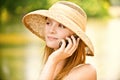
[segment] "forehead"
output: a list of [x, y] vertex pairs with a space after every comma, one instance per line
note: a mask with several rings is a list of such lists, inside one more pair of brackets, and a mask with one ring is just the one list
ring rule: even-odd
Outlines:
[[[46, 21], [55, 22], [59, 24], [61, 24], [61, 23], [51, 18], [47, 17], [46, 16]], [[62, 24], [62, 25], [66, 27], [64, 28], [68, 30], [73, 33], [75, 33], [73, 31], [68, 28], [66, 28], [68, 27]]]
[[49, 21], [53, 21], [59, 23], [59, 22], [51, 18], [47, 17], [46, 16], [46, 20]]

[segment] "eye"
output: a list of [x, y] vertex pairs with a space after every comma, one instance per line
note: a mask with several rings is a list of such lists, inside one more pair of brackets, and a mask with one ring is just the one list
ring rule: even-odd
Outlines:
[[51, 23], [47, 22], [45, 23], [48, 25]]
[[62, 28], [66, 28], [64, 25], [60, 24], [59, 23], [59, 27]]
[[46, 21], [46, 25], [50, 25], [51, 24], [50, 21]]

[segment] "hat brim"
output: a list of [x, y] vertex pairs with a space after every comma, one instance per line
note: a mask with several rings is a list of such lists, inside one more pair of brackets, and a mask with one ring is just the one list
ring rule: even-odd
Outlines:
[[63, 15], [58, 14], [56, 13], [58, 12], [54, 13], [48, 10], [38, 10], [31, 12], [27, 14], [23, 17], [23, 20], [22, 20], [26, 27], [35, 34], [39, 37], [43, 39], [44, 39], [44, 33], [43, 31], [45, 23], [45, 18], [47, 17], [51, 18], [64, 25], [75, 33], [76, 33], [76, 36], [77, 34], [84, 43], [85, 43], [88, 48], [87, 48], [89, 52], [88, 53], [87, 55], [94, 56], [94, 51], [92, 43], [88, 37], [82, 29], [70, 19], [67, 17]]

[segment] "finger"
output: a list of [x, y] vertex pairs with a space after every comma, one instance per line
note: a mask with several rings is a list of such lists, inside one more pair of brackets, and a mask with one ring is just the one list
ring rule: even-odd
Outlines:
[[77, 44], [79, 45], [80, 38], [77, 38]]
[[77, 45], [76, 46], [78, 47], [80, 39], [81, 38], [77, 38]]
[[66, 44], [64, 39], [61, 40], [62, 43], [60, 47], [60, 49], [64, 49]]
[[70, 51], [73, 51], [74, 49], [77, 45], [77, 41], [73, 35], [72, 34], [71, 38], [73, 42], [73, 43], [72, 47]]
[[76, 39], [72, 34], [71, 38], [73, 42], [73, 47], [77, 42], [77, 40]]
[[68, 49], [69, 51], [72, 46], [72, 44], [73, 44], [71, 39], [67, 37], [66, 36], [66, 40], [68, 40], [68, 44], [66, 48], [65, 47], [65, 52], [68, 52]]
[[73, 44], [72, 48], [70, 49], [70, 53], [73, 53], [77, 48], [79, 44], [80, 38], [77, 38], [77, 41], [74, 43]]

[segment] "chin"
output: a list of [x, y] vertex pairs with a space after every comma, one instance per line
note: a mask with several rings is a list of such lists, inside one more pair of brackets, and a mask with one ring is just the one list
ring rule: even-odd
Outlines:
[[53, 49], [56, 49], [60, 47], [56, 44], [47, 43], [47, 46]]

